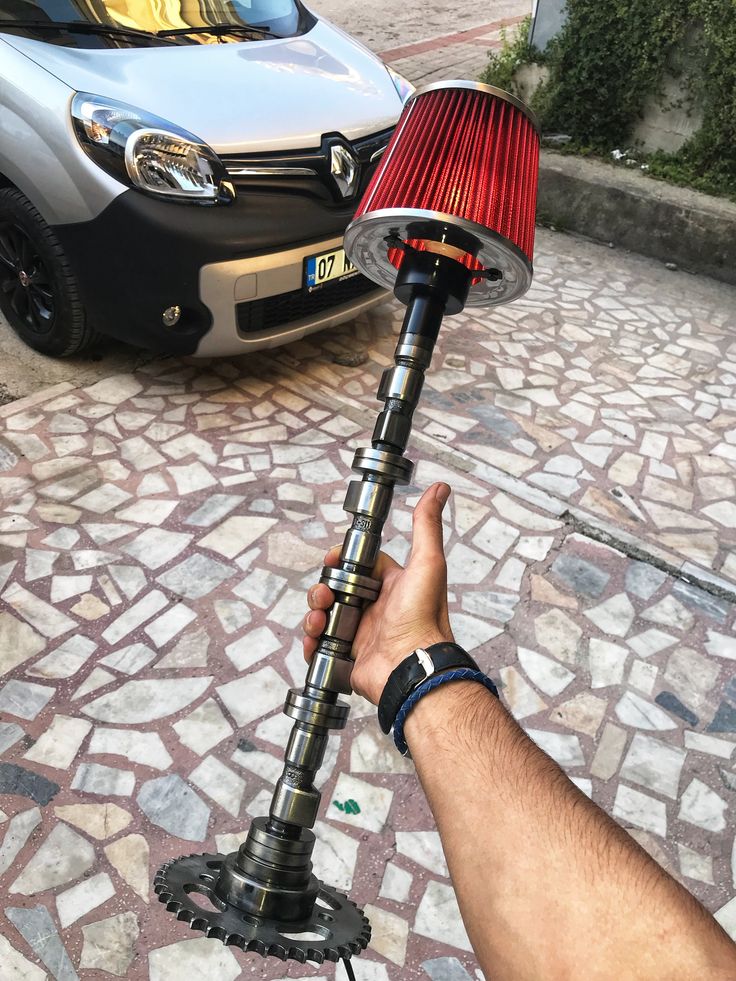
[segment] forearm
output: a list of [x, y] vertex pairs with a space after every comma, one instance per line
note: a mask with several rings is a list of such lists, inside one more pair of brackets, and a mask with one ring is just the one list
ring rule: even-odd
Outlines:
[[612, 979], [730, 981], [736, 978], [736, 948], [714, 920], [625, 833], [567, 779], [558, 766], [533, 744], [495, 698], [472, 681], [445, 685], [420, 700], [407, 719], [405, 734], [440, 833], [468, 933], [485, 974], [494, 981], [532, 981]]

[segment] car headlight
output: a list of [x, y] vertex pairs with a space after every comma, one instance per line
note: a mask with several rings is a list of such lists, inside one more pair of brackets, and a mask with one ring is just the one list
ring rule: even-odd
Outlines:
[[150, 194], [171, 200], [211, 204], [229, 203], [235, 196], [235, 191], [223, 163], [212, 149], [194, 135], [171, 123], [131, 106], [87, 93], [79, 92], [72, 99], [71, 113], [76, 134], [83, 148], [98, 165], [118, 179]]
[[416, 87], [405, 77], [388, 66], [386, 67], [402, 103], [406, 103], [407, 99], [416, 91]]

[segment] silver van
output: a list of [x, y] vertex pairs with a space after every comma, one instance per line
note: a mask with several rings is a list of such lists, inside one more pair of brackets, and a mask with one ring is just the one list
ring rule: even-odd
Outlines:
[[25, 0], [0, 0], [0, 311], [23, 341], [44, 354], [60, 356], [81, 352], [100, 332], [151, 350], [199, 356], [235, 355], [285, 342], [350, 319], [385, 296], [347, 262], [341, 237], [386, 145], [411, 85], [363, 46], [295, 0]]

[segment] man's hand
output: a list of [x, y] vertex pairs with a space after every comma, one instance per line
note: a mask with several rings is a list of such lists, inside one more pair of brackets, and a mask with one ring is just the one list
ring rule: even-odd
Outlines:
[[[372, 574], [383, 583], [379, 597], [363, 614], [352, 648], [355, 664], [350, 682], [355, 691], [377, 704], [390, 673], [414, 649], [443, 641], [453, 641], [447, 606], [447, 572], [443, 546], [442, 511], [451, 491], [447, 484], [437, 482], [427, 490], [417, 504], [413, 516], [412, 548], [407, 568], [403, 567], [382, 552]], [[326, 612], [334, 601], [334, 594], [325, 584], [317, 584], [308, 590], [308, 603], [311, 610], [303, 622], [305, 659], [309, 662], [317, 646], [317, 640], [326, 626]], [[325, 565], [337, 566], [340, 548], [335, 547], [326, 555]]]

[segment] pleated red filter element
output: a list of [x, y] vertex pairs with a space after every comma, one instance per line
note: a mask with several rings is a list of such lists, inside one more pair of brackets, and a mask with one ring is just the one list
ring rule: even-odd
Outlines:
[[345, 235], [347, 255], [370, 278], [391, 290], [408, 249], [438, 252], [452, 257], [479, 274], [473, 279], [467, 305], [505, 303], [523, 294], [531, 284], [540, 139], [538, 125], [531, 111], [513, 96], [493, 87], [471, 82], [451, 81], [431, 84], [420, 89], [408, 100], [390, 143]]

